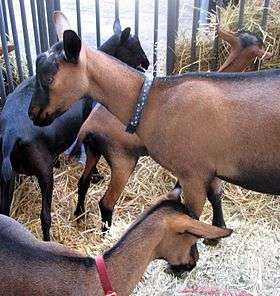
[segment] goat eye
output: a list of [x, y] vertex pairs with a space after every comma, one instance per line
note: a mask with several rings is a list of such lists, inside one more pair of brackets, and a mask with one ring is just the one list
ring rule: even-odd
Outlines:
[[47, 82], [48, 85], [53, 84], [51, 83], [55, 80], [54, 79], [53, 77], [48, 77]]
[[179, 235], [183, 235], [187, 232], [178, 232], [175, 234]]

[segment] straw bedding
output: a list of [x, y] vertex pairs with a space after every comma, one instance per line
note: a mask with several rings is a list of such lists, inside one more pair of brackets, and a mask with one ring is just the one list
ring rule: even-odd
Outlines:
[[[263, 38], [265, 47], [269, 52], [273, 53], [273, 57], [269, 60], [263, 61], [256, 61], [256, 65], [250, 69], [260, 68], [262, 69], [279, 67], [280, 61], [280, 16], [279, 18], [280, 2], [277, 0], [270, 0], [271, 4], [268, 15], [267, 29], [265, 32], [260, 25], [263, 11], [262, 9], [263, 1], [259, 0], [247, 0], [246, 3], [244, 13], [244, 21], [242, 30], [248, 30], [256, 33]], [[186, 31], [180, 31], [177, 38], [175, 54], [176, 54], [176, 60], [174, 73], [184, 73], [189, 71], [193, 66], [198, 70], [202, 71], [215, 70], [212, 66], [216, 57], [213, 51], [214, 41], [217, 22], [215, 14], [213, 13], [209, 15], [210, 24], [202, 25], [198, 31], [197, 40], [197, 59], [192, 63], [190, 57], [191, 48], [190, 50], [191, 37]], [[219, 22], [222, 29], [234, 32], [237, 31], [239, 11], [239, 6], [231, 5], [225, 9], [221, 8], [220, 11], [220, 18]], [[229, 53], [230, 47], [226, 42], [221, 41], [220, 44], [218, 54], [218, 67], [222, 65]]]
[[[198, 288], [213, 288], [226, 289], [232, 293], [227, 295], [237, 295], [236, 291], [241, 290], [249, 292], [253, 296], [280, 296], [280, 201], [278, 197], [265, 195], [242, 189], [236, 186], [226, 184], [223, 205], [227, 225], [234, 229], [234, 234], [229, 238], [225, 239], [216, 247], [210, 247], [199, 243], [200, 258], [197, 268], [180, 278], [176, 278], [164, 272], [167, 263], [158, 261], [151, 264], [142, 280], [134, 291], [134, 295], [199, 295], [179, 293], [182, 289], [191, 287]], [[104, 193], [110, 179], [109, 168], [103, 159], [100, 163], [99, 169], [105, 179], [98, 184], [91, 186], [88, 193], [86, 203], [87, 214], [83, 222], [77, 223], [73, 215], [77, 197], [77, 183], [83, 169], [83, 165], [70, 161], [63, 155], [61, 169], [55, 169], [55, 185], [52, 210], [52, 218], [53, 222], [51, 230], [52, 239], [64, 244], [85, 254], [95, 255], [100, 253], [114, 243], [133, 220], [160, 195], [171, 189], [174, 183], [174, 178], [170, 173], [163, 169], [148, 157], [141, 158], [122, 196], [117, 205], [114, 215], [114, 223], [110, 231], [104, 239], [100, 232], [101, 224], [97, 203]], [[39, 187], [35, 179], [28, 177], [20, 177], [16, 191], [12, 209], [12, 216], [21, 222], [40, 239], [42, 238], [39, 216], [41, 205], [41, 197]], [[280, 54], [280, 35], [279, 0], [272, 0], [272, 7], [269, 17], [268, 33], [264, 33], [265, 43], [269, 51], [273, 51], [274, 55], [273, 59], [262, 64], [262, 68], [279, 66]], [[200, 70], [209, 70], [213, 58], [212, 52], [213, 40], [213, 24], [199, 32], [197, 65]], [[189, 37], [182, 32], [177, 41], [176, 53], [177, 57], [175, 72], [179, 73], [189, 71], [190, 44]], [[260, 12], [257, 8], [259, 0], [246, 0], [245, 23], [246, 29], [261, 31], [259, 26]], [[222, 28], [231, 30], [235, 28], [238, 16], [238, 8], [231, 7], [221, 12]], [[219, 51], [220, 63], [224, 61], [229, 49], [226, 45], [222, 44]], [[208, 203], [203, 214], [203, 220], [210, 222], [212, 212]], [[217, 294], [212, 291], [212, 295], [226, 295], [221, 292]], [[204, 292], [200, 295], [209, 295]]]
[[[233, 292], [239, 290], [244, 290], [252, 293], [252, 295], [275, 296], [280, 296], [280, 230], [279, 224], [280, 218], [280, 201], [278, 197], [269, 196], [245, 190], [232, 185], [226, 185], [223, 206], [228, 226], [234, 229], [232, 237], [225, 239], [216, 247], [210, 247], [199, 243], [200, 259], [198, 265], [192, 272], [179, 279], [165, 273], [166, 262], [158, 261], [150, 265], [143, 279], [136, 288], [134, 295], [186, 295], [178, 292], [183, 288], [196, 287], [213, 287], [226, 288]], [[71, 162], [64, 156], [61, 161], [62, 165], [60, 169], [55, 169], [55, 186], [52, 213], [53, 223], [51, 231], [52, 239], [80, 251], [85, 254], [94, 255], [98, 254], [113, 244], [141, 211], [155, 201], [156, 197], [170, 190], [175, 182], [173, 176], [149, 158], [145, 157], [140, 160], [116, 208], [114, 219], [114, 224], [109, 234], [104, 239], [100, 232], [100, 220], [97, 202], [104, 193], [109, 181], [109, 168], [103, 159], [99, 165], [100, 172], [106, 178], [98, 184], [90, 187], [86, 205], [87, 213], [85, 220], [78, 225], [73, 216], [77, 195], [77, 183], [84, 167], [79, 163]], [[39, 217], [41, 206], [41, 200], [38, 183], [29, 177], [21, 177], [20, 183], [17, 188], [12, 211], [12, 216], [27, 226], [37, 237], [41, 239], [41, 229]], [[208, 203], [202, 219], [210, 223], [212, 212]]]

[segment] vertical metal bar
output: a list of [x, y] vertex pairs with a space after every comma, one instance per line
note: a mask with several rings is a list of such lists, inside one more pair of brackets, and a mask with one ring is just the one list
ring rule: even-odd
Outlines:
[[1, 108], [3, 107], [6, 99], [6, 95], [5, 86], [3, 75], [3, 71], [1, 65], [0, 67], [0, 92], [1, 100], [0, 104]]
[[32, 60], [31, 55], [29, 38], [27, 26], [27, 23], [26, 14], [24, 0], [19, 0], [20, 4], [21, 15], [23, 31], [24, 41], [26, 57], [29, 74], [29, 76], [33, 76]]
[[48, 24], [49, 42], [49, 46], [51, 46], [57, 42], [56, 32], [55, 29], [53, 21], [54, 4], [54, 0], [46, 0], [47, 18]]
[[47, 32], [46, 19], [45, 12], [44, 1], [42, 0], [37, 0], [37, 10], [38, 14], [39, 32], [41, 48], [41, 51], [47, 51], [48, 47], [48, 39]]
[[[9, 91], [13, 89], [13, 85], [12, 72], [10, 66], [8, 53], [7, 40], [5, 34], [5, 26], [3, 16], [3, 11], [2, 4], [0, 1], [0, 29], [1, 41], [3, 53], [6, 69], [8, 85]], [[2, 72], [2, 69], [1, 70]]]
[[30, 0], [31, 12], [32, 15], [33, 29], [34, 36], [36, 51], [37, 56], [41, 51], [41, 49], [39, 37], [38, 26], [37, 22], [36, 9], [35, 0]]
[[77, 20], [77, 26], [78, 34], [81, 38], [81, 13], [80, 4], [80, 0], [76, 0], [76, 4]]
[[154, 40], [153, 57], [153, 72], [154, 78], [157, 74], [157, 58], [158, 50], [157, 52], [158, 42], [158, 23], [159, 5], [159, 0], [154, 0]]
[[135, 0], [135, 27], [134, 25], [135, 29], [135, 36], [137, 36], [138, 38], [139, 32], [139, 0]]
[[216, 7], [216, 0], [209, 0], [208, 11], [209, 13], [213, 13], [215, 11]]
[[96, 35], [97, 43], [97, 47], [100, 47], [101, 42], [100, 39], [100, 9], [99, 0], [95, 0], [96, 16]]
[[5, 0], [1, 0], [2, 4], [3, 14], [5, 25], [5, 33], [6, 31], [8, 42], [9, 40], [9, 28], [8, 24], [7, 11], [6, 4]]
[[179, 18], [180, 4], [180, 0], [177, 0], [176, 9], [176, 32], [178, 32], [179, 22]]
[[61, 5], [60, 0], [55, 0], [54, 5], [54, 10], [57, 10], [55, 11], [60, 10], [61, 10]]
[[[193, 19], [192, 31], [191, 46], [191, 63], [194, 63], [196, 60], [196, 51], [197, 31], [199, 26], [200, 10], [201, 0], [194, 0], [194, 4]], [[196, 66], [194, 64], [191, 68], [191, 70], [195, 70], [196, 68]]]
[[238, 27], [239, 30], [242, 29], [244, 20], [244, 12], [245, 4], [245, 0], [240, 0], [240, 4], [239, 2], [240, 7], [239, 12]]
[[166, 69], [167, 75], [173, 74], [172, 73], [174, 68], [175, 58], [175, 41], [177, 33], [176, 29], [178, 28], [177, 9], [178, 1], [176, 0], [168, 0], [167, 21], [167, 52], [166, 65]]
[[8, 0], [8, 7], [10, 16], [11, 26], [15, 48], [16, 61], [18, 72], [19, 78], [21, 82], [23, 79], [23, 74], [21, 62], [20, 53], [19, 43], [18, 38], [16, 25], [14, 11], [13, 5], [13, 1], [12, 0]]
[[119, 19], [119, 0], [115, 0], [115, 19]]
[[269, 7], [270, 3], [270, 0], [266, 0], [264, 1], [263, 10], [263, 14], [261, 24], [262, 29], [265, 30], [266, 30], [267, 26], [268, 16]]
[[[214, 58], [211, 64], [211, 69], [212, 71], [216, 71], [218, 70], [219, 58], [219, 44], [220, 42], [219, 37], [216, 30], [215, 34], [214, 47], [213, 45]], [[216, 9], [216, 21], [218, 26], [218, 22], [220, 22], [220, 18], [221, 13], [220, 12], [220, 8], [223, 7], [224, 3], [224, 1], [222, 0], [217, 0], [215, 4], [216, 6], [215, 11]]]

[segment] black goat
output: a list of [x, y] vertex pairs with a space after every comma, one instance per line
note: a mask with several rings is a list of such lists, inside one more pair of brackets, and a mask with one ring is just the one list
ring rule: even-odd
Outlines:
[[[14, 179], [15, 173], [20, 173], [28, 175], [35, 175], [38, 180], [42, 195], [42, 202], [41, 221], [44, 240], [50, 240], [49, 232], [51, 224], [51, 207], [53, 187], [53, 172], [54, 162], [58, 155], [67, 149], [74, 141], [82, 124], [89, 114], [92, 109], [92, 103], [88, 98], [84, 98], [49, 126], [41, 128], [33, 125], [28, 115], [28, 107], [30, 103], [35, 80], [34, 78], [30, 78], [19, 85], [8, 97], [0, 117], [0, 132], [2, 152], [0, 157], [1, 173], [1, 191], [0, 214], [9, 215], [14, 189]], [[114, 24], [114, 35], [99, 48], [101, 50], [116, 57], [132, 66], [136, 65], [140, 67], [145, 66], [146, 61], [146, 57], [137, 38], [130, 36], [130, 27], [122, 31], [118, 19]]]

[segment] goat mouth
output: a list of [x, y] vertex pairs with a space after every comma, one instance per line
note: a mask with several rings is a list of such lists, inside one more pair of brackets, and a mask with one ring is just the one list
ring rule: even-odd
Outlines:
[[166, 270], [167, 273], [172, 274], [178, 277], [181, 277], [185, 272], [189, 272], [193, 270], [196, 266], [196, 264], [192, 265], [187, 264], [179, 265], [174, 265], [168, 264], [168, 266]]
[[48, 113], [45, 118], [41, 119], [40, 116], [38, 116], [33, 119], [33, 123], [35, 126], [44, 127], [49, 125], [53, 123], [53, 122], [58, 116], [62, 115], [65, 111], [59, 111], [59, 110], [54, 113], [49, 115]]

